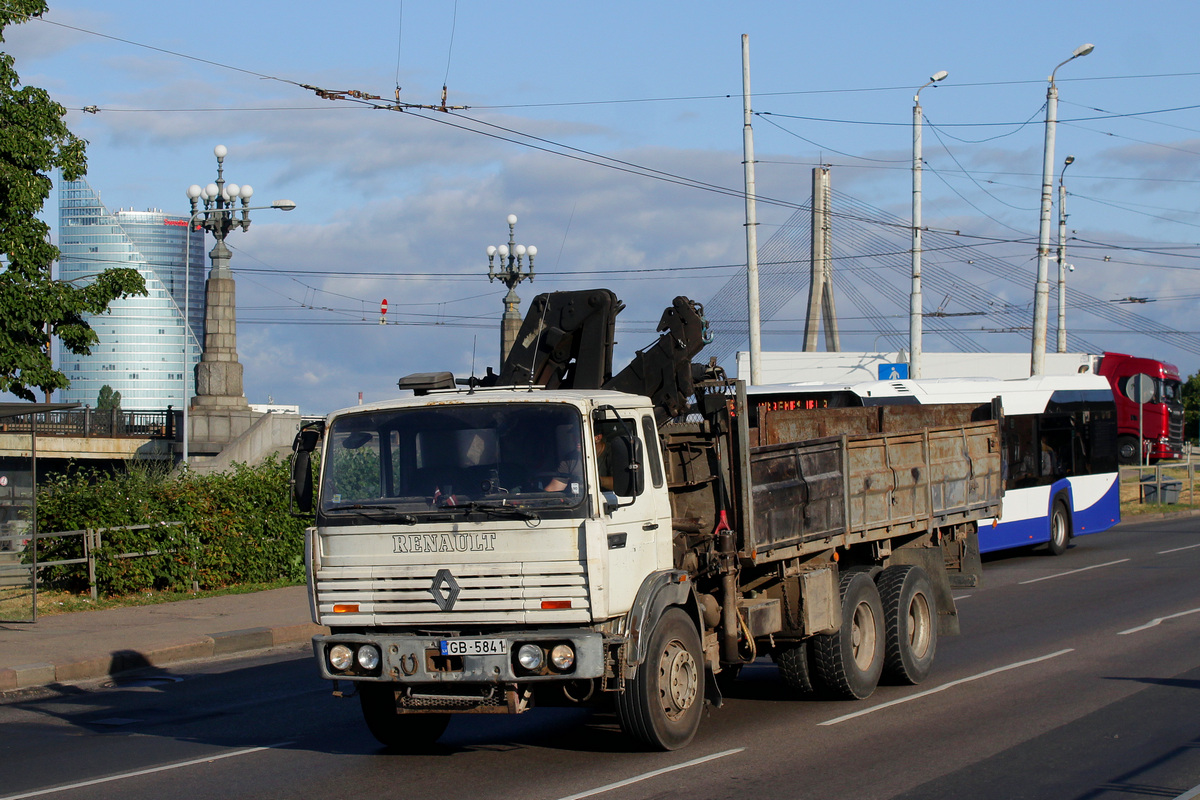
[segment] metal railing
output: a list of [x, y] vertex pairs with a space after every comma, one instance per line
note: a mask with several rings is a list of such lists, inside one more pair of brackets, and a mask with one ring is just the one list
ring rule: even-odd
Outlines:
[[[37, 572], [45, 568], [78, 565], [85, 566], [92, 602], [98, 601], [99, 590], [96, 567], [97, 561], [97, 551], [103, 547], [104, 534], [120, 531], [134, 531], [166, 527], [183, 527], [182, 521], [149, 524], [53, 532], [38, 532], [36, 538], [38, 542], [55, 538], [82, 537], [82, 557], [56, 559], [43, 561], [39, 559], [30, 562], [11, 560], [12, 556], [23, 555], [22, 551], [33, 546], [33, 535], [29, 532], [0, 536], [7, 546], [5, 552], [11, 559], [6, 563], [0, 563], [0, 588], [11, 589], [28, 588], [32, 611], [32, 620], [36, 621], [37, 592], [39, 579]], [[107, 554], [108, 558], [126, 559], [164, 555], [159, 549], [150, 551]], [[191, 557], [193, 592], [198, 589], [195, 571], [195, 559]], [[184, 526], [183, 538], [187, 540], [187, 530]], [[9, 600], [15, 599], [10, 593]]]
[[40, 436], [175, 439], [175, 413], [171, 408], [161, 411], [134, 411], [119, 409], [85, 409], [74, 409], [16, 416], [0, 420], [0, 433], [31, 433], [35, 431]]

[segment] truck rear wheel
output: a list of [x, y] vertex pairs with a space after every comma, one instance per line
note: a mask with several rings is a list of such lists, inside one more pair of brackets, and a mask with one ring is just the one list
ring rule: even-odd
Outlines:
[[888, 567], [879, 575], [877, 583], [884, 611], [886, 638], [884, 669], [888, 675], [899, 681], [913, 685], [921, 683], [928, 675], [932, 667], [937, 645], [937, 606], [931, 583], [923, 569], [909, 565]]
[[808, 645], [807, 641], [782, 644], [774, 651], [774, 658], [784, 683], [791, 689], [800, 693], [810, 693], [813, 689], [812, 679], [809, 667]]
[[864, 699], [872, 694], [881, 676], [884, 660], [884, 617], [879, 593], [869, 573], [864, 571], [850, 571], [843, 574], [840, 579], [841, 623], [839, 630], [832, 634], [820, 635], [813, 638], [814, 671], [821, 686], [833, 695], [849, 699]]
[[412, 752], [428, 748], [445, 732], [450, 720], [450, 714], [398, 714], [395, 700], [394, 684], [382, 683], [361, 683], [358, 689], [364, 719], [372, 735], [387, 748], [399, 752]]
[[622, 730], [649, 749], [674, 750], [687, 746], [698, 729], [704, 700], [705, 679], [700, 639], [695, 623], [680, 608], [669, 608], [663, 614], [650, 637], [645, 660], [639, 665], [635, 678], [626, 681], [625, 688], [617, 697], [617, 711]]

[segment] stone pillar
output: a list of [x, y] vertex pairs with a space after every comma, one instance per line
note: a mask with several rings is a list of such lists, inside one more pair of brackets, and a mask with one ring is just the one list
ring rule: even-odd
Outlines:
[[235, 284], [229, 265], [230, 252], [222, 239], [218, 239], [210, 255], [213, 265], [206, 283], [205, 345], [200, 363], [196, 366], [196, 393], [190, 408], [237, 409], [248, 410], [248, 404], [243, 394], [243, 366], [239, 363], [236, 345], [236, 305]]

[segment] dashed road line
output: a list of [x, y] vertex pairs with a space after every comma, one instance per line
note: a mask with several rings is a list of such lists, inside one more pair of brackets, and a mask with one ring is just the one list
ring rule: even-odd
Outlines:
[[558, 800], [579, 800], [597, 795], [679, 770], [687, 768], [742, 752], [747, 748], [737, 748], [716, 753], [672, 766], [663, 768], [632, 777], [627, 779], [561, 798]]
[[262, 746], [215, 754], [185, 761], [132, 771], [104, 777], [1, 797], [0, 800], [19, 800], [63, 792], [172, 770], [283, 747], [293, 742], [283, 742], [271, 745]]
[[1182, 551], [1196, 548], [1200, 548], [1200, 544], [1195, 544], [1186, 546], [1160, 551], [1156, 554], [1162, 555], [1165, 554], [1169, 554]]
[[1165, 621], [1197, 613], [1200, 613], [1200, 608], [1197, 608], [1161, 617], [1156, 618], [1142, 625], [1119, 632], [1117, 635], [1127, 635], [1143, 631], [1157, 626]]
[[820, 726], [830, 726], [870, 714], [883, 709], [920, 699], [956, 686], [975, 681], [1001, 673], [1052, 659], [1073, 652], [1074, 648], [1068, 648], [1035, 658], [999, 667], [971, 676], [963, 678], [911, 695], [819, 723]]
[[1037, 578], [1019, 582], [1018, 585], [1025, 585], [1051, 579], [1075, 574], [1098, 568], [1105, 567], [1127, 562], [1132, 559], [1127, 558], [1067, 571]]

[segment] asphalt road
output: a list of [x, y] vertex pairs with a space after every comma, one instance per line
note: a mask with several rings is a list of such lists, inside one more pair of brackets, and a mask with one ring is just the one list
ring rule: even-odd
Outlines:
[[1024, 551], [985, 562], [984, 586], [958, 593], [963, 634], [941, 639], [934, 674], [920, 687], [883, 686], [866, 702], [825, 702], [790, 697], [768, 660], [748, 667], [723, 708], [710, 710], [693, 745], [676, 754], [632, 751], [609, 714], [541, 709], [518, 717], [455, 718], [436, 752], [415, 757], [381, 752], [361, 722], [356, 701], [332, 698], [302, 646], [257, 657], [188, 664], [136, 682], [89, 684], [0, 706], [0, 800], [19, 798], [321, 798], [325, 797], [560, 800], [567, 798], [905, 798], [1038, 798], [1103, 800], [1200, 797], [1200, 517], [1130, 525], [1081, 539], [1059, 559]]

